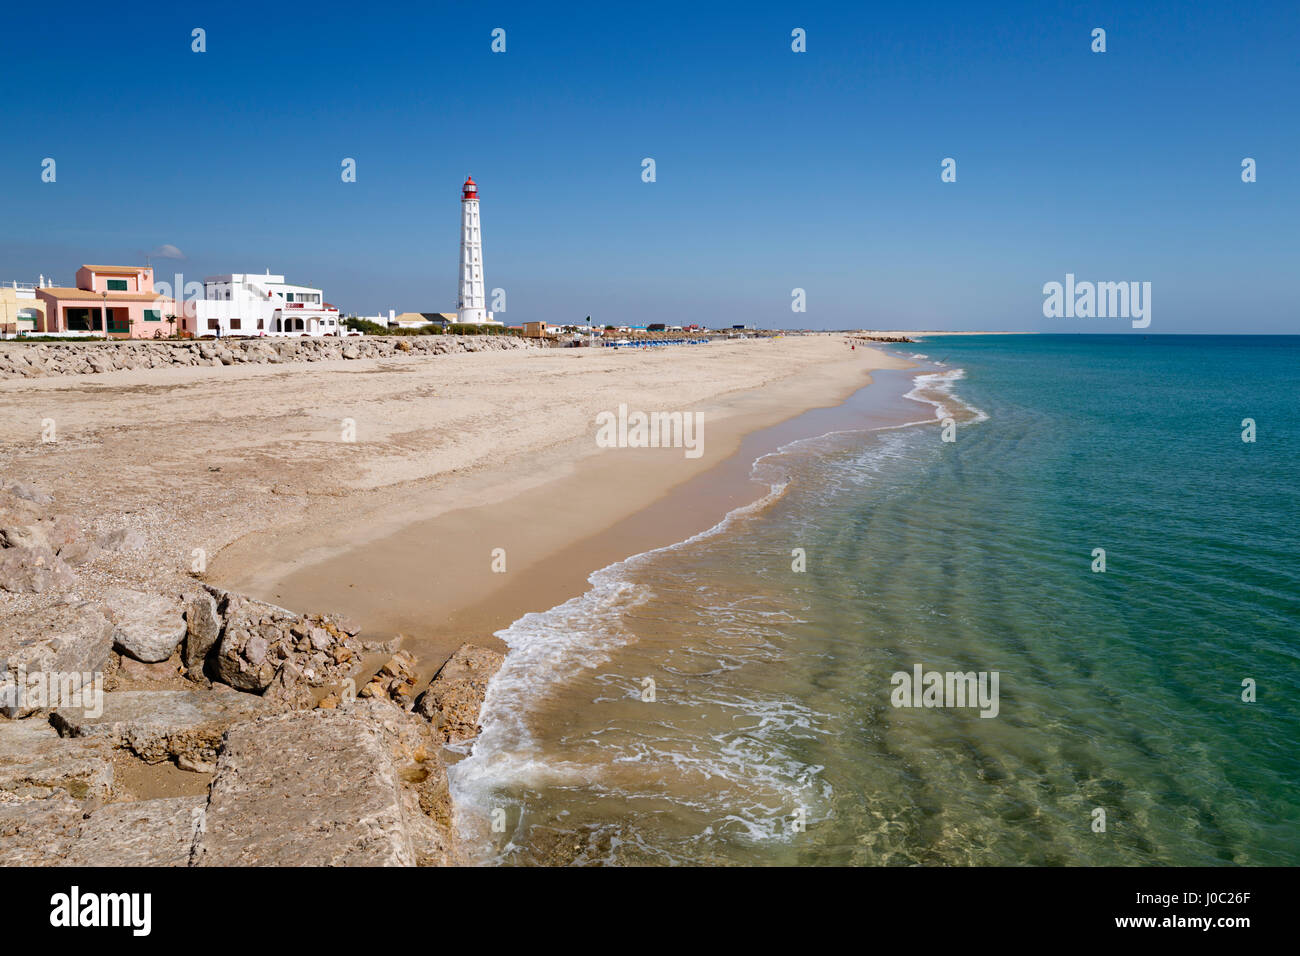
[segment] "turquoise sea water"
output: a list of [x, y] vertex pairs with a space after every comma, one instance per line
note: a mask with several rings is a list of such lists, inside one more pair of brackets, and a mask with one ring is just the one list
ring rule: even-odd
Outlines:
[[[1300, 537], [1293, 526], [1300, 511], [1300, 340], [1280, 337], [994, 336], [939, 338], [899, 350], [926, 355], [922, 368], [871, 387], [917, 390], [957, 420], [956, 441], [944, 442], [938, 423], [883, 430], [843, 430], [797, 442], [755, 464], [755, 476], [775, 489], [765, 501], [693, 540], [598, 571], [588, 593], [503, 631], [512, 653], [488, 695], [483, 735], [451, 775], [463, 832], [484, 861], [515, 863], [952, 864], [1297, 864], [1300, 856]], [[891, 702], [892, 674], [923, 670], [999, 672], [999, 715], [990, 719], [969, 708], [897, 708]], [[806, 572], [791, 570], [793, 548], [806, 552]], [[1256, 442], [1242, 442], [1244, 418], [1256, 421]], [[1242, 701], [1244, 680], [1255, 681], [1257, 701]], [[1106, 571], [1093, 571], [1095, 548], [1105, 549]], [[934, 405], [916, 402], [917, 420], [935, 415]]]

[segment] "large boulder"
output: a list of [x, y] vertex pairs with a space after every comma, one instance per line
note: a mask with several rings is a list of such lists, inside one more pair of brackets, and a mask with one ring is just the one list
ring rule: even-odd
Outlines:
[[495, 651], [468, 643], [463, 645], [449, 658], [435, 675], [428, 688], [416, 701], [415, 712], [430, 720], [434, 729], [447, 741], [461, 741], [476, 737], [480, 733], [479, 715], [486, 693], [488, 682], [504, 663], [504, 657]]
[[174, 597], [123, 588], [112, 588], [105, 592], [103, 601], [115, 623], [114, 642], [119, 651], [143, 662], [156, 662], [168, 660], [186, 635], [187, 630], [181, 602]]
[[186, 634], [182, 659], [187, 670], [201, 674], [206, 660], [219, 639], [222, 624], [214, 597], [209, 593], [204, 592], [190, 596], [185, 608]]
[[99, 740], [65, 740], [46, 722], [34, 718], [29, 720], [0, 720], [0, 802], [13, 803], [42, 799], [61, 793], [74, 800], [103, 802], [108, 799], [112, 790], [114, 774], [108, 747]]
[[69, 565], [78, 566], [86, 564], [96, 559], [99, 555], [101, 549], [93, 539], [81, 539], [63, 548], [58, 552], [58, 556]]
[[210, 791], [204, 827], [195, 845], [194, 865], [217, 866], [437, 865], [449, 862], [452, 852], [449, 797], [438, 745], [425, 722], [386, 703], [357, 701], [346, 709], [296, 712], [233, 726], [227, 734]]
[[[95, 674], [102, 673], [111, 653], [114, 625], [98, 606], [85, 602], [70, 602], [55, 605], [23, 615], [0, 620], [0, 669], [8, 670], [10, 687], [20, 674], [79, 675], [82, 685], [93, 682]], [[56, 702], [22, 700], [6, 695], [0, 701], [0, 710], [12, 717], [25, 715]], [[0, 684], [7, 683], [0, 675]]]
[[222, 635], [211, 665], [217, 679], [237, 689], [258, 693], [267, 689], [285, 664], [294, 665], [287, 674], [311, 687], [342, 683], [360, 669], [359, 647], [351, 635], [333, 619], [319, 615], [296, 615], [285, 609], [224, 592], [219, 609], [224, 621]]
[[10, 867], [59, 865], [79, 832], [84, 812], [81, 804], [62, 794], [56, 794], [45, 799], [9, 805], [0, 804], [0, 846], [3, 850], [3, 865]]
[[206, 796], [182, 796], [111, 804], [97, 808], [81, 826], [63, 861], [64, 865], [107, 867], [138, 866], [188, 866], [194, 841], [203, 828]]
[[76, 579], [66, 562], [57, 556], [49, 547], [39, 545], [30, 547], [7, 547], [0, 551], [0, 589], [17, 593], [25, 592], [42, 593], [56, 589], [71, 587]]
[[40, 522], [35, 522], [28, 524], [9, 523], [0, 528], [0, 548], [21, 548], [42, 547], [49, 548], [50, 543]]
[[276, 704], [256, 696], [227, 692], [165, 691], [116, 691], [103, 694], [102, 713], [94, 716], [84, 708], [61, 708], [51, 713], [50, 722], [62, 736], [104, 740], [109, 746], [127, 750], [148, 763], [158, 763], [171, 759], [188, 768], [208, 768], [215, 762], [223, 734], [233, 725], [277, 712]]

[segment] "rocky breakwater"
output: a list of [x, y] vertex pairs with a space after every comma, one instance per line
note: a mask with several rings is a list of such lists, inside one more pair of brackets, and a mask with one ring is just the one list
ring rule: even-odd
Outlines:
[[[329, 615], [299, 613], [198, 582], [176, 594], [112, 587], [79, 597], [76, 565], [64, 560], [100, 543], [59, 518], [48, 495], [22, 486], [0, 493], [0, 551], [18, 571], [0, 589], [0, 829], [6, 863], [36, 865], [443, 865], [457, 860], [443, 745], [476, 733], [478, 706], [501, 657], [482, 648], [462, 647], [423, 691], [417, 685], [418, 660], [393, 642], [367, 642], [352, 624]], [[183, 797], [149, 792], [150, 773], [191, 781]], [[13, 604], [13, 597], [44, 599], [43, 605]]]
[[221, 340], [0, 343], [0, 379], [33, 378], [155, 368], [359, 360], [437, 355], [455, 353], [537, 348], [536, 341], [507, 335], [424, 335], [420, 336]]

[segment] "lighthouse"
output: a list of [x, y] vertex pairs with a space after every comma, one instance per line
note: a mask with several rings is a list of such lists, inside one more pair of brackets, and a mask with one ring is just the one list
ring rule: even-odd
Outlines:
[[459, 289], [457, 312], [459, 323], [482, 324], [492, 321], [491, 314], [486, 311], [486, 305], [482, 253], [479, 202], [477, 187], [472, 178], [468, 177], [462, 188], [462, 221], [460, 251]]

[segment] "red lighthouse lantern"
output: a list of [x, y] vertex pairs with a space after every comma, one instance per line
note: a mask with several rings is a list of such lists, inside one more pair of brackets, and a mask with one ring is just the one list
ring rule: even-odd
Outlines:
[[463, 201], [478, 199], [477, 187], [472, 178], [468, 176], [463, 188], [462, 197]]

